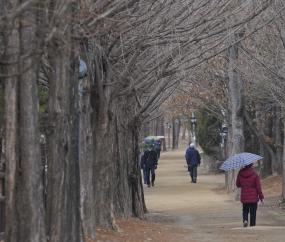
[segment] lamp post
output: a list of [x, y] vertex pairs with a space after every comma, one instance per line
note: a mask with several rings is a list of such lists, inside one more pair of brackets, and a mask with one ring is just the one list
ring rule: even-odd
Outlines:
[[78, 154], [79, 166], [79, 170], [80, 172], [81, 160], [81, 110], [82, 97], [83, 91], [83, 83], [84, 79], [87, 75], [87, 67], [86, 63], [82, 60], [80, 58], [79, 65], [79, 74], [78, 78], [79, 80], [81, 79], [83, 81], [79, 81], [78, 88], [78, 96], [80, 113], [79, 114], [79, 118], [78, 135]]
[[195, 130], [197, 122], [196, 118], [194, 117], [194, 113], [192, 113], [191, 124], [191, 126], [193, 130], [193, 135], [194, 145], [196, 149], [196, 137]]
[[220, 134], [222, 137], [222, 141], [221, 146], [222, 148], [223, 160], [225, 160], [226, 152], [226, 145], [225, 147], [226, 136], [228, 132], [228, 126], [227, 128], [226, 124], [222, 124], [221, 132]]
[[167, 121], [166, 124], [166, 126], [168, 130], [168, 149], [170, 149], [170, 133], [171, 123], [172, 125], [171, 121]]

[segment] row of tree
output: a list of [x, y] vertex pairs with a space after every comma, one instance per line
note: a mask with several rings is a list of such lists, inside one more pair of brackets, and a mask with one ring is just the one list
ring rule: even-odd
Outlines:
[[[227, 123], [229, 130], [227, 137], [227, 157], [246, 151], [260, 154], [265, 158], [259, 161], [260, 175], [262, 179], [275, 173], [283, 175], [282, 197], [281, 202], [285, 203], [285, 175], [283, 167], [285, 166], [284, 141], [284, 60], [284, 1], [275, 1], [267, 10], [262, 13], [262, 18], [254, 20], [234, 33], [230, 40], [228, 50], [217, 55], [209, 61], [195, 69], [192, 74], [193, 78], [189, 81], [190, 87], [179, 91], [173, 101], [173, 108], [182, 115], [188, 115], [192, 111], [200, 110], [198, 116], [202, 116], [202, 124], [212, 117], [205, 118], [205, 113], [215, 116], [214, 120], [204, 128], [209, 129], [212, 124], [213, 138], [205, 137], [208, 141], [204, 141], [204, 150], [217, 159], [217, 153], [220, 149], [209, 149], [208, 145], [216, 146], [221, 144], [221, 138], [217, 141], [222, 123]], [[237, 201], [241, 192], [235, 185], [235, 179], [239, 169], [226, 172], [226, 184], [228, 192], [235, 192]], [[263, 27], [256, 31], [257, 25], [262, 22]], [[220, 121], [219, 126], [215, 125], [216, 120]], [[202, 132], [200, 138], [204, 139]], [[238, 4], [242, 4], [241, 0]]]

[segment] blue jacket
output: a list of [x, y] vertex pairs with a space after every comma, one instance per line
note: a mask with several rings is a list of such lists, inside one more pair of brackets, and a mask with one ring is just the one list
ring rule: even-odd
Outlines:
[[196, 166], [201, 163], [200, 161], [201, 159], [198, 151], [194, 148], [188, 148], [186, 151], [186, 156], [185, 154], [186, 160], [188, 165], [191, 165]]

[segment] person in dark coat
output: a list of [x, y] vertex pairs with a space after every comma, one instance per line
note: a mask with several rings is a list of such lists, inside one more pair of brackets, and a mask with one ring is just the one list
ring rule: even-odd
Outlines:
[[188, 172], [190, 172], [191, 182], [192, 183], [196, 183], [197, 181], [197, 166], [201, 166], [200, 165], [201, 158], [199, 152], [194, 148], [194, 144], [190, 142], [189, 147], [186, 151], [186, 160], [188, 167]]
[[255, 226], [256, 224], [256, 220], [257, 202], [260, 200], [263, 205], [264, 203], [264, 196], [262, 192], [261, 186], [258, 174], [251, 168], [253, 164], [251, 164], [240, 170], [237, 177], [236, 184], [237, 187], [241, 187], [241, 202], [243, 205], [243, 223], [244, 227], [248, 227], [248, 214], [250, 211], [250, 226]]
[[152, 176], [151, 179], [152, 186], [154, 186], [155, 176], [155, 169], [157, 169], [158, 162], [157, 155], [157, 154], [154, 149], [154, 145], [151, 145], [149, 150], [147, 150], [144, 152], [143, 165], [145, 169], [146, 173], [146, 179], [148, 187], [150, 187], [150, 171]]
[[155, 142], [155, 148], [157, 155], [158, 160], [160, 157], [161, 145], [161, 141], [159, 140]]
[[143, 171], [143, 176], [144, 184], [146, 184], [146, 172], [143, 164], [144, 154], [142, 154], [140, 164], [141, 168]]

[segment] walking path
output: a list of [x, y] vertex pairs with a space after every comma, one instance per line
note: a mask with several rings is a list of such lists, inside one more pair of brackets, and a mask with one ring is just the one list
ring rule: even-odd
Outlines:
[[[186, 143], [182, 143], [181, 148], [171, 152], [162, 153], [156, 172], [156, 181], [154, 187], [144, 187], [145, 197], [147, 207], [150, 213], [147, 215], [148, 221], [152, 221], [186, 229], [190, 229], [189, 235], [184, 234], [174, 242], [183, 241], [263, 241], [285, 241], [285, 221], [276, 219], [268, 208], [259, 204], [257, 212], [257, 227], [242, 228], [242, 207], [240, 202], [233, 201], [235, 195], [223, 193], [219, 195], [215, 190], [223, 187], [224, 183], [224, 175], [207, 174], [204, 166], [198, 167], [198, 181], [196, 184], [190, 183], [190, 178], [185, 167], [185, 152], [187, 147]], [[265, 198], [266, 203], [266, 193]]]

